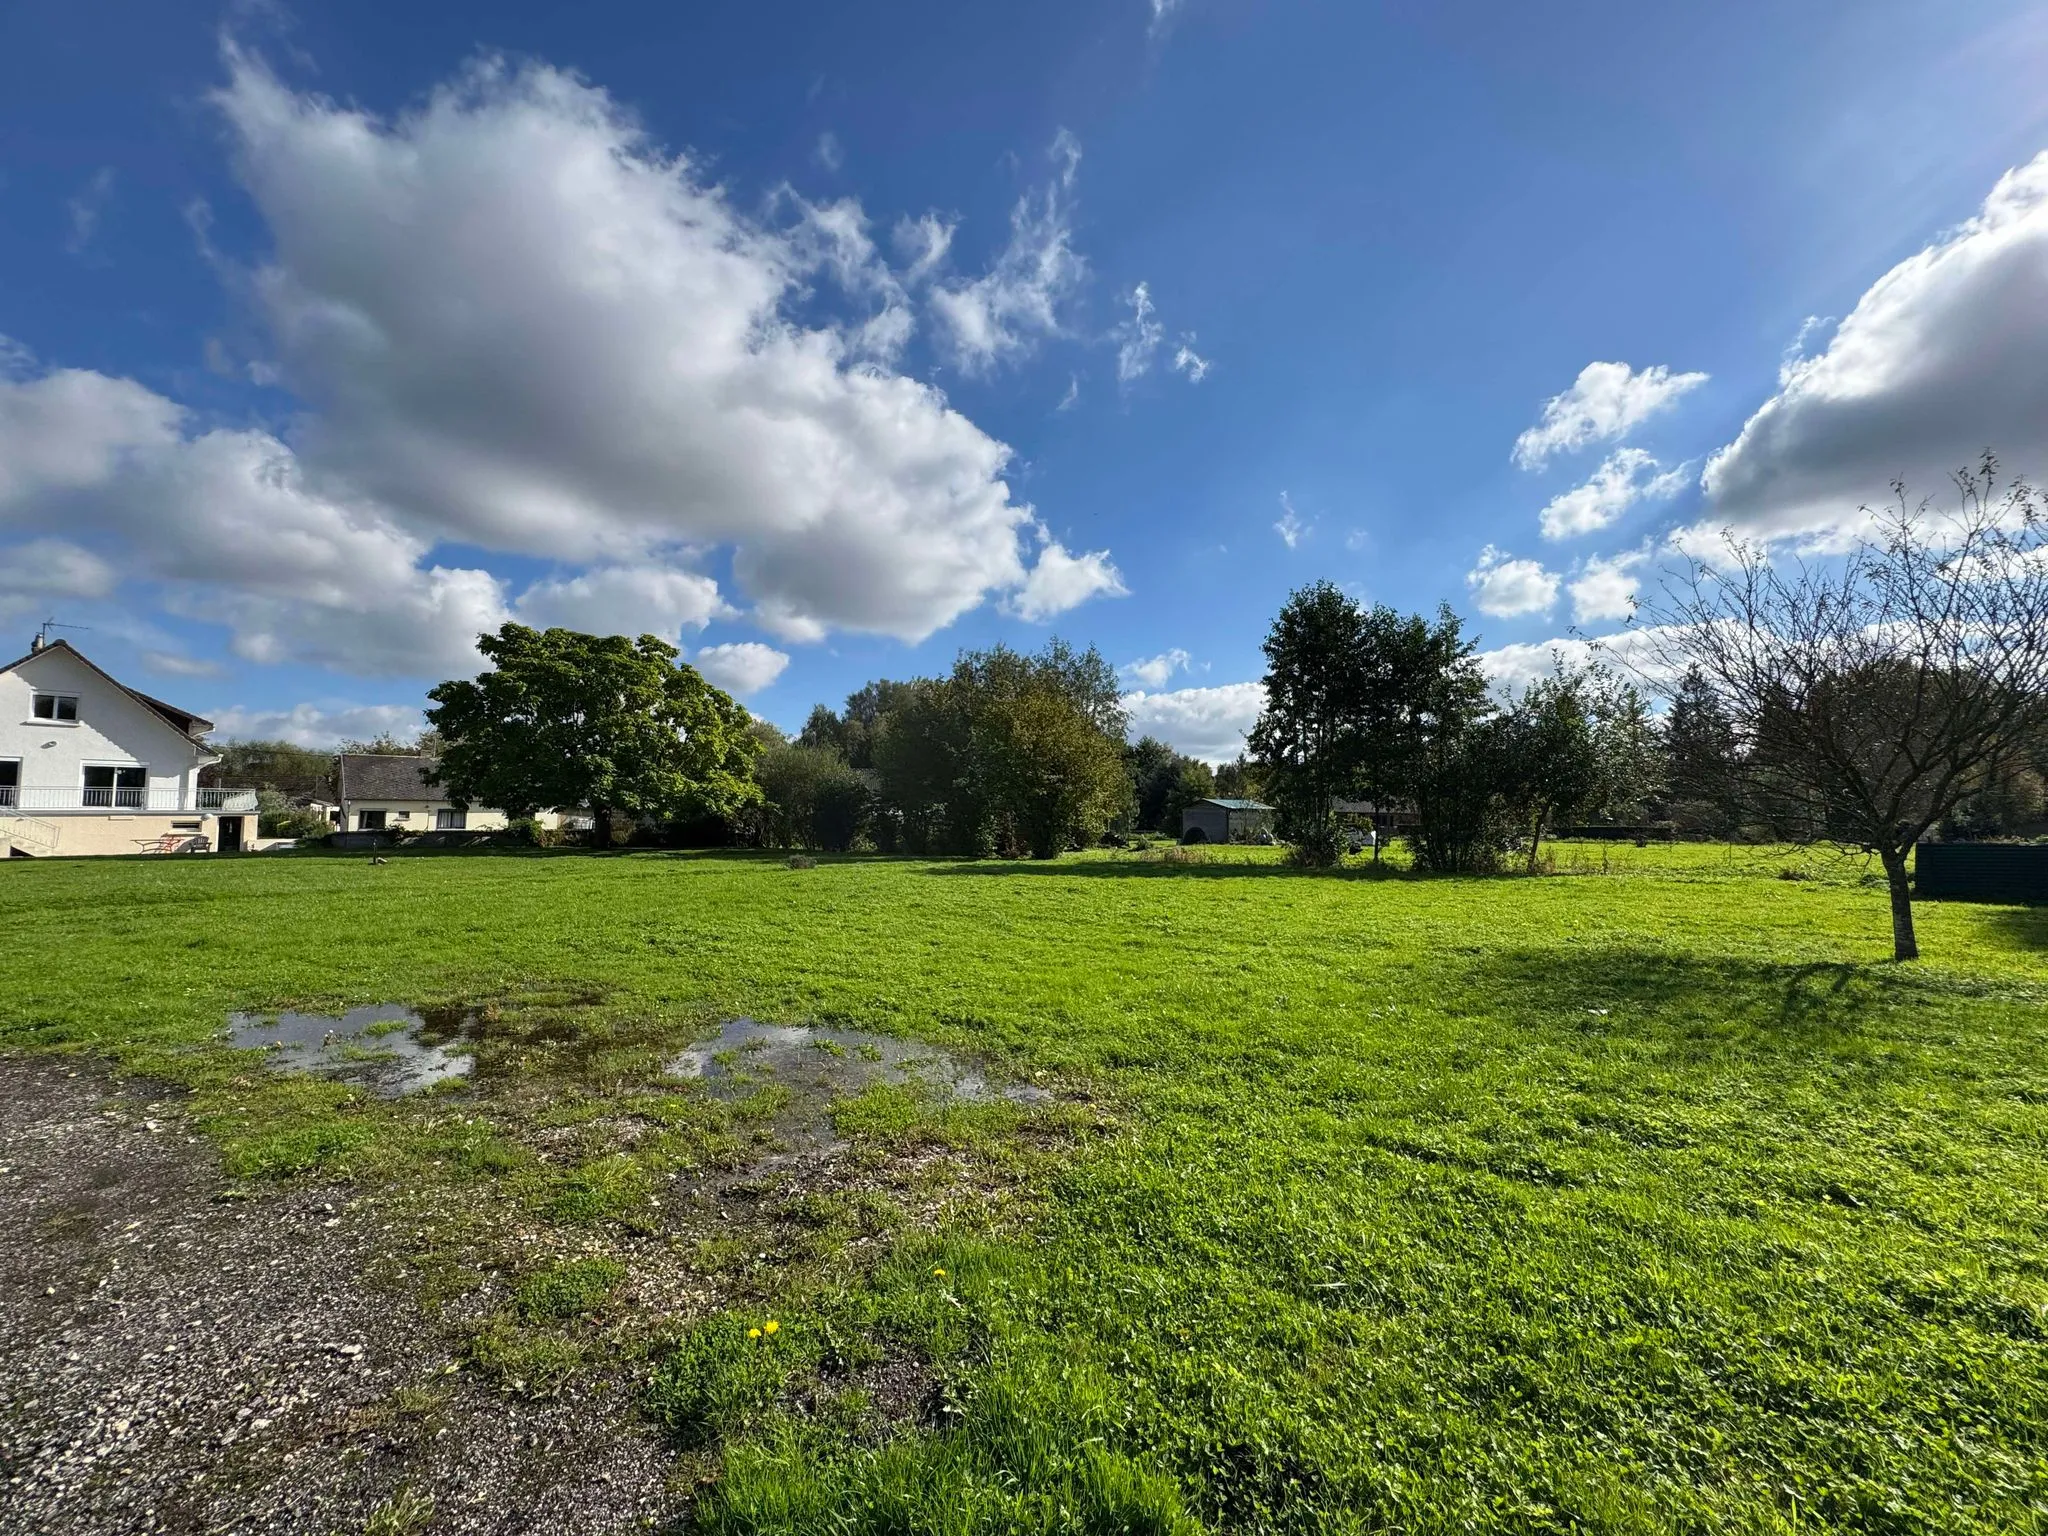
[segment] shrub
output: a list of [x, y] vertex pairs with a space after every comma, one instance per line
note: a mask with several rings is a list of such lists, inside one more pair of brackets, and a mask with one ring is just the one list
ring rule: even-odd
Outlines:
[[1305, 868], [1330, 868], [1339, 864], [1348, 848], [1348, 841], [1343, 830], [1333, 818], [1326, 816], [1305, 822], [1297, 829], [1287, 857], [1290, 864]]
[[511, 818], [506, 825], [505, 834], [511, 841], [527, 846], [552, 847], [560, 845], [563, 837], [559, 828], [547, 826], [533, 816]]

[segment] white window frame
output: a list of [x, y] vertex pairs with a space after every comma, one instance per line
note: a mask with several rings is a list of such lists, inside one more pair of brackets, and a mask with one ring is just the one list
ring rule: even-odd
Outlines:
[[[51, 691], [34, 690], [31, 699], [31, 715], [33, 720], [44, 724], [77, 725], [80, 697]], [[51, 702], [52, 714], [42, 715], [39, 706], [46, 700]], [[67, 702], [71, 710], [68, 716], [60, 712]]]
[[[356, 813], [357, 824], [356, 831], [379, 831], [390, 830], [390, 816], [388, 810], [381, 808], [358, 809]], [[374, 826], [365, 820], [372, 815], [378, 818]]]
[[[133, 811], [147, 809], [149, 789], [149, 773], [147, 764], [125, 763], [89, 762], [80, 765], [80, 804], [87, 809], [126, 810]], [[115, 775], [115, 782], [104, 789], [89, 787], [85, 781], [86, 775], [97, 770], [109, 771]], [[122, 772], [140, 775], [140, 785], [125, 790], [118, 781]], [[89, 796], [102, 793], [110, 796], [106, 802], [94, 802]], [[123, 803], [119, 797], [129, 793], [136, 797], [132, 804]]]
[[15, 757], [0, 757], [0, 769], [12, 767], [14, 771], [12, 784], [0, 783], [0, 809], [18, 808], [20, 797], [23, 760]]
[[467, 813], [466, 809], [442, 808], [435, 811], [435, 830], [450, 830], [463, 831], [467, 830], [466, 821]]

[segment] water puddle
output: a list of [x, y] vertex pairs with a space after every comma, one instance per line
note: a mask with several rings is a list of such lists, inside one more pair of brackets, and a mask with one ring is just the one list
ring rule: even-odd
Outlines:
[[713, 1095], [731, 1102], [768, 1086], [786, 1089], [796, 1103], [826, 1111], [834, 1098], [853, 1096], [875, 1086], [916, 1086], [935, 1096], [970, 1102], [1001, 1100], [1026, 1104], [1043, 1102], [1051, 1095], [1031, 1085], [994, 1085], [979, 1068], [938, 1047], [884, 1035], [820, 1026], [779, 1026], [739, 1017], [726, 1023], [716, 1038], [693, 1046], [670, 1061], [666, 1071], [673, 1076], [702, 1081]]
[[290, 1012], [275, 1014], [237, 1014], [230, 1017], [230, 1044], [237, 1049], [264, 1049], [277, 1070], [297, 1070], [354, 1084], [381, 1098], [395, 1098], [471, 1072], [473, 1060], [456, 1042], [452, 1022], [437, 1015], [430, 1019], [413, 1010], [392, 1005], [361, 1006], [336, 1017]]

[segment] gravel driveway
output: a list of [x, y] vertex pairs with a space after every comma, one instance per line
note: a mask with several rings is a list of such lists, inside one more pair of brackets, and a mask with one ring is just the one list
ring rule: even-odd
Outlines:
[[670, 1525], [684, 1501], [667, 1487], [672, 1461], [619, 1392], [597, 1389], [542, 1403], [512, 1401], [453, 1372], [449, 1343], [404, 1297], [365, 1286], [362, 1276], [388, 1236], [340, 1190], [296, 1187], [250, 1199], [222, 1199], [224, 1183], [211, 1148], [185, 1134], [175, 1103], [77, 1058], [0, 1057], [0, 1532], [359, 1532], [374, 1518], [378, 1532], [604, 1532]]

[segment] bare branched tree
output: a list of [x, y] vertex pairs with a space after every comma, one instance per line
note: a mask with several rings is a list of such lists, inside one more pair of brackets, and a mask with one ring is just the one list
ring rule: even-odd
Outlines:
[[1725, 535], [1725, 553], [1712, 560], [1689, 558], [1642, 611], [1657, 669], [1674, 677], [1695, 666], [1718, 695], [1740, 739], [1753, 809], [1798, 840], [1834, 842], [1876, 853], [1889, 881], [1895, 959], [1918, 958], [1907, 863], [1915, 844], [1963, 798], [1998, 777], [2048, 719], [2048, 529], [2037, 494], [2023, 482], [1999, 492], [1996, 462], [1988, 453], [1977, 470], [1957, 474], [1954, 508], [1909, 503], [1903, 485], [1843, 555], [1773, 559], [1766, 547]]

